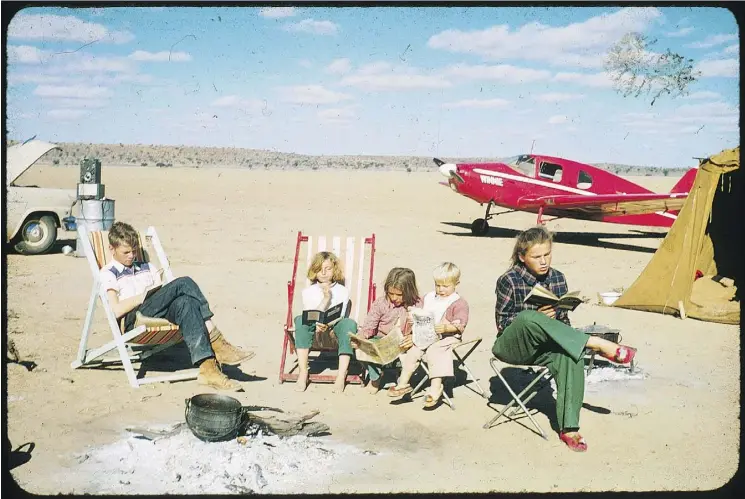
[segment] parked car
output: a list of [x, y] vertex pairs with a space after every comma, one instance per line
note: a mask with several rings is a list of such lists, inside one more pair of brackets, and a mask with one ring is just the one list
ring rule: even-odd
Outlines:
[[74, 230], [75, 222], [72, 211], [77, 195], [76, 189], [62, 189], [15, 185], [15, 181], [30, 167], [43, 156], [54, 149], [60, 149], [59, 145], [37, 140], [31, 140], [7, 148], [6, 161], [7, 210], [6, 225], [6, 243], [11, 244], [20, 254], [41, 254], [47, 252], [56, 241], [59, 228]]

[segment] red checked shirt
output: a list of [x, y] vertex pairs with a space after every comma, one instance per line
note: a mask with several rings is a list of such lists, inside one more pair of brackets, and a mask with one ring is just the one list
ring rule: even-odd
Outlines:
[[[496, 285], [496, 297], [495, 316], [498, 335], [502, 332], [515, 318], [522, 310], [537, 310], [537, 306], [523, 302], [535, 284], [539, 283], [557, 296], [561, 297], [569, 291], [564, 274], [554, 268], [550, 268], [546, 276], [539, 281], [521, 264], [517, 264], [498, 278]], [[570, 321], [566, 310], [558, 310], [555, 318], [571, 326]]]

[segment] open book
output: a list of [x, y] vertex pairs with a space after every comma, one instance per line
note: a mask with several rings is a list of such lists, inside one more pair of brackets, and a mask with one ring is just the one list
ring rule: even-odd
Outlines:
[[386, 365], [398, 358], [402, 351], [400, 344], [403, 340], [403, 336], [400, 327], [394, 326], [389, 333], [380, 339], [374, 341], [354, 335], [349, 336], [356, 349], [356, 359], [360, 361], [373, 363], [381, 365]]
[[583, 299], [579, 296], [580, 292], [578, 291], [569, 292], [561, 297], [558, 297], [553, 293], [539, 284], [536, 284], [524, 300], [524, 303], [529, 303], [538, 306], [551, 305], [560, 309], [572, 311], [576, 309], [579, 304], [583, 303]]
[[412, 332], [412, 339], [414, 344], [420, 349], [424, 349], [440, 339], [440, 335], [435, 332], [435, 321], [434, 314], [419, 308], [414, 307], [410, 309], [413, 321]]
[[303, 325], [310, 326], [318, 322], [332, 326], [336, 324], [342, 317], [342, 310], [345, 303], [340, 303], [331, 307], [325, 311], [315, 310], [304, 310], [302, 316], [302, 321]]

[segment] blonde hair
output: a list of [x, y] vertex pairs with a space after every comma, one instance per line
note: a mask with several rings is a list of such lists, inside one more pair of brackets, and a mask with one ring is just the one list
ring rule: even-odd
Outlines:
[[121, 221], [118, 221], [113, 224], [109, 230], [108, 237], [109, 244], [115, 249], [124, 244], [126, 244], [136, 251], [139, 249], [139, 235], [136, 229], [129, 224]]
[[386, 295], [386, 299], [390, 288], [396, 288], [402, 290], [402, 301], [404, 306], [412, 306], [416, 304], [419, 299], [419, 292], [417, 287], [415, 275], [412, 270], [407, 268], [396, 267], [390, 270], [384, 284], [384, 288]]
[[521, 263], [520, 256], [524, 257], [529, 249], [536, 245], [547, 243], [552, 244], [553, 236], [543, 225], [539, 225], [521, 232], [516, 238], [515, 243], [511, 257], [510, 264], [510, 268]]
[[444, 262], [433, 268], [433, 277], [436, 282], [440, 282], [456, 284], [459, 282], [461, 274], [459, 267], [453, 263], [449, 262]]
[[332, 282], [337, 283], [344, 283], [344, 274], [338, 258], [334, 253], [326, 251], [321, 251], [314, 255], [308, 268], [307, 277], [313, 285], [318, 282], [317, 276], [321, 271], [323, 263], [327, 260], [330, 261], [333, 267]]

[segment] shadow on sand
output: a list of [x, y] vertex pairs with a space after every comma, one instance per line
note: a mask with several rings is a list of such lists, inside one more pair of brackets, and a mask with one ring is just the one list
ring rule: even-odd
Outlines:
[[[579, 232], [555, 232], [554, 241], [565, 244], [631, 251], [650, 253], [655, 253], [657, 248], [651, 248], [629, 244], [610, 242], [602, 239], [663, 239], [667, 233], [650, 232], [633, 229], [625, 233]], [[471, 234], [470, 224], [459, 222], [441, 222], [442, 224], [460, 228], [465, 231], [454, 232], [440, 231], [442, 234], [460, 237], [479, 237], [509, 239], [513, 239], [522, 231], [514, 229], [499, 227], [491, 227], [485, 236], [475, 236]]]

